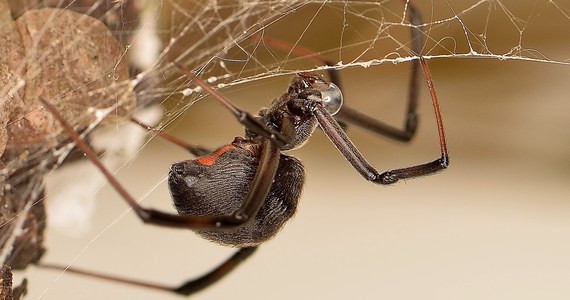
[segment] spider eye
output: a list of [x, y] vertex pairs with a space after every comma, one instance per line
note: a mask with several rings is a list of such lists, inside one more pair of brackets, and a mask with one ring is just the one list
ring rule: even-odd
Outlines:
[[331, 115], [335, 115], [340, 109], [343, 103], [343, 96], [341, 91], [339, 87], [332, 83], [330, 83], [327, 88], [321, 91], [321, 98], [323, 106]]

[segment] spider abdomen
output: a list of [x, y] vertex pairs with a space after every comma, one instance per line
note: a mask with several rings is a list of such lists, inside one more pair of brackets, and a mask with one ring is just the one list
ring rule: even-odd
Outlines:
[[[169, 187], [175, 207], [180, 214], [201, 216], [224, 215], [232, 215], [243, 203], [255, 174], [259, 161], [258, 157], [249, 150], [231, 144], [222, 147], [211, 154], [197, 159], [179, 162], [172, 165], [169, 175]], [[222, 244], [238, 247], [242, 247], [258, 245], [274, 236], [285, 223], [295, 212], [304, 182], [304, 169], [299, 160], [293, 157], [281, 154], [278, 169], [268, 195], [262, 206], [252, 220], [248, 221], [245, 225], [232, 230], [203, 229], [194, 231], [206, 239]]]

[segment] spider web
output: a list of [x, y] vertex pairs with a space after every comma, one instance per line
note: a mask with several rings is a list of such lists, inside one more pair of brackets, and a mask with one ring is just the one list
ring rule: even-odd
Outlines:
[[[349, 74], [365, 74], [376, 67], [399, 68], [395, 76], [402, 80], [408, 62], [417, 59], [420, 54], [432, 65], [465, 60], [472, 64], [485, 64], [482, 60], [500, 62], [514, 61], [527, 64], [551, 65], [566, 68], [570, 61], [567, 37], [570, 33], [570, 6], [564, 1], [504, 1], [492, 0], [470, 1], [431, 0], [415, 3], [423, 21], [415, 25], [410, 22], [407, 1], [210, 1], [193, 2], [167, 0], [153, 1], [12, 1], [0, 0], [4, 22], [11, 22], [3, 36], [14, 35], [16, 40], [5, 40], [3, 53], [15, 54], [1, 63], [0, 148], [2, 154], [0, 180], [3, 207], [0, 231], [0, 260], [5, 264], [22, 267], [38, 259], [43, 247], [43, 233], [45, 225], [44, 202], [66, 202], [70, 197], [78, 200], [71, 206], [58, 206], [47, 211], [50, 222], [79, 235], [89, 228], [96, 193], [106, 181], [86, 163], [77, 164], [80, 156], [57, 123], [40, 106], [36, 98], [42, 97], [57, 105], [66, 118], [101, 155], [104, 162], [114, 170], [131, 164], [146, 147], [144, 140], [149, 136], [127, 123], [131, 113], [160, 129], [179, 128], [185, 115], [197, 109], [200, 102], [210, 102], [207, 94], [190, 84], [172, 63], [177, 62], [200, 73], [212, 86], [226, 93], [285, 84], [297, 72], [319, 72], [324, 74], [326, 69], [336, 69]], [[334, 63], [329, 66], [319, 65], [294, 49], [306, 48]], [[412, 51], [411, 29], [421, 30], [424, 40], [419, 54]], [[264, 105], [283, 91], [271, 88], [261, 102], [256, 100], [252, 110]], [[290, 50], [275, 46], [268, 39], [288, 42]], [[162, 182], [155, 180], [142, 194], [142, 198]], [[80, 51], [84, 44], [93, 51]], [[49, 171], [60, 169], [54, 178]], [[213, 130], [217, 124], [209, 124], [207, 130]], [[236, 104], [247, 106], [247, 100]], [[230, 118], [221, 112], [219, 118]], [[43, 295], [44, 289], [33, 296]], [[31, 276], [30, 285], [36, 284]]]

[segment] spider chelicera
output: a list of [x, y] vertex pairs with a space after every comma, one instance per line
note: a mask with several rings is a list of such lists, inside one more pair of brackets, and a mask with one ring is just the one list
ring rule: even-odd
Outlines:
[[[366, 180], [383, 185], [395, 183], [399, 180], [432, 174], [446, 168], [449, 162], [441, 115], [436, 94], [426, 62], [421, 56], [412, 62], [408, 107], [404, 129], [392, 127], [344, 105], [338, 75], [334, 69], [329, 71], [330, 83], [317, 74], [309, 73], [300, 73], [294, 78], [287, 91], [255, 116], [241, 110], [184, 66], [174, 63], [178, 70], [229, 110], [245, 128], [245, 137], [236, 137], [232, 143], [223, 146], [212, 152], [200, 147], [179, 143], [199, 158], [175, 163], [171, 166], [168, 177], [169, 187], [174, 204], [179, 214], [175, 214], [141, 207], [100, 162], [93, 151], [61, 116], [48, 101], [40, 100], [62, 124], [66, 132], [100, 170], [143, 222], [161, 226], [190, 229], [209, 240], [239, 248], [237, 252], [216, 268], [199, 278], [188, 281], [175, 287], [152, 284], [65, 267], [67, 271], [189, 295], [212, 284], [227, 274], [256, 250], [259, 245], [274, 236], [295, 211], [304, 182], [304, 168], [299, 160], [284, 153], [302, 146], [318, 126], [348, 161]], [[420, 70], [424, 73], [430, 93], [437, 123], [441, 156], [435, 160], [424, 164], [382, 172], [378, 171], [367, 162], [348, 137], [343, 126], [354, 125], [397, 140], [409, 141], [415, 133], [417, 125], [417, 113], [418, 85]], [[413, 52], [419, 54], [422, 43], [421, 31], [412, 25]], [[415, 8], [408, 3], [411, 23], [415, 25], [421, 24], [421, 19]], [[153, 129], [161, 136], [171, 140], [175, 139]], [[42, 266], [61, 269], [62, 267], [45, 264]]]

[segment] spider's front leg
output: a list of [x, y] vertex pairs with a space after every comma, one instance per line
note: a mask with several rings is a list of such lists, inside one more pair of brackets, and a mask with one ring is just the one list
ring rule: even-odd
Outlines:
[[[422, 68], [419, 60], [413, 60], [411, 63], [411, 71], [409, 79], [409, 83], [407, 105], [403, 127], [397, 127], [383, 122], [360, 112], [348, 106], [344, 106], [335, 117], [336, 120], [342, 123], [344, 128], [346, 124], [354, 125], [365, 129], [377, 134], [402, 142], [409, 142], [415, 135], [418, 124], [418, 115], [417, 113], [419, 94], [420, 73]], [[413, 3], [407, 0], [403, 0], [407, 9], [408, 19], [411, 25], [410, 27], [411, 33], [410, 37], [411, 41], [411, 54], [416, 55], [421, 55], [424, 42], [424, 34], [419, 27], [423, 23], [421, 15]], [[339, 72], [334, 69], [328, 69], [329, 75], [332, 82], [341, 88]], [[327, 65], [333, 65], [328, 62]]]
[[321, 105], [316, 105], [313, 112], [318, 121], [319, 125], [330, 140], [360, 174], [368, 180], [380, 184], [391, 184], [396, 182], [401, 179], [412, 178], [432, 174], [448, 167], [449, 160], [443, 124], [437, 96], [427, 64], [423, 58], [420, 58], [420, 64], [425, 75], [428, 87], [430, 91], [433, 106], [436, 119], [439, 138], [440, 152], [440, 158], [427, 163], [404, 168], [396, 169], [380, 173], [371, 165], [366, 160], [357, 149], [341, 127], [327, 110]]

